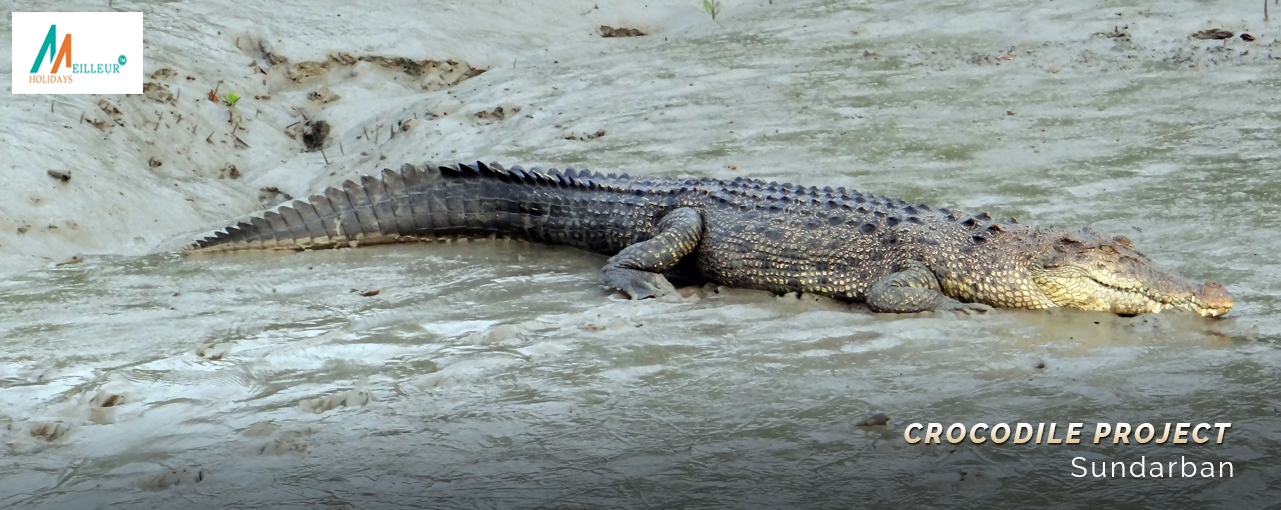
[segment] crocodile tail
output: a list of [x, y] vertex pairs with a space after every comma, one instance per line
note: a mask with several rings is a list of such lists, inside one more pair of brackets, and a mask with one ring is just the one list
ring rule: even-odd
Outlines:
[[[571, 202], [587, 193], [620, 189], [603, 183], [619, 184], [628, 180], [626, 175], [619, 176], [532, 169], [478, 163], [474, 164], [432, 167], [405, 164], [399, 172], [384, 169], [380, 178], [365, 175], [357, 183], [352, 181], [265, 212], [218, 231], [186, 247], [187, 254], [261, 249], [294, 250], [331, 248], [464, 237], [507, 237], [559, 244], [577, 245], [598, 251], [616, 251], [629, 240], [604, 242], [603, 236], [591, 236], [592, 231], [604, 232], [623, 225], [593, 225], [585, 235], [572, 219], [583, 216], [581, 210], [565, 216]], [[621, 217], [604, 220], [621, 223]]]

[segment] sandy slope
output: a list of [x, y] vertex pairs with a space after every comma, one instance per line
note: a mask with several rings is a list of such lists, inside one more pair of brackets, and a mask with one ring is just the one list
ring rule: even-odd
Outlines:
[[[115, 2], [115, 9], [146, 12], [147, 80], [161, 88], [143, 96], [0, 96], [0, 137], [7, 141], [0, 176], [0, 271], [11, 272], [53, 263], [78, 254], [134, 254], [178, 248], [187, 236], [284, 199], [269, 188], [297, 197], [353, 176], [424, 159], [458, 159], [587, 166], [638, 173], [741, 175], [804, 181], [807, 166], [844, 166], [857, 184], [889, 193], [934, 196], [956, 169], [980, 179], [1031, 169], [1054, 177], [1082, 164], [1102, 164], [1138, 146], [1160, 148], [1193, 136], [1207, 151], [1248, 153], [1252, 159], [1278, 155], [1268, 136], [1245, 140], [1224, 125], [1266, 132], [1277, 128], [1275, 70], [1281, 50], [1255, 10], [1231, 2], [1091, 5], [1056, 2], [813, 2], [793, 5], [729, 2], [715, 23], [692, 1], [610, 2], [395, 2], [373, 9], [347, 2], [242, 3], [206, 1], [155, 4]], [[305, 119], [323, 119], [333, 127], [322, 152], [305, 152], [298, 131]], [[996, 205], [979, 194], [963, 206], [1003, 205], [1030, 215], [1072, 207], [1065, 198]], [[1199, 41], [1189, 34], [1216, 27], [1256, 33], [1257, 41]], [[640, 38], [602, 39], [599, 25], [637, 27], [654, 35]], [[213, 88], [244, 97], [234, 111], [204, 98]], [[949, 142], [955, 149], [942, 155], [913, 150], [924, 140]], [[441, 69], [409, 69], [396, 59], [448, 61]], [[102, 2], [58, 5], [63, 10], [100, 10]], [[45, 175], [48, 170], [72, 171], [66, 185]], [[986, 87], [979, 101], [957, 88]], [[485, 74], [460, 82], [470, 69], [488, 69]], [[17, 10], [36, 10], [40, 2], [19, 2]], [[1135, 97], [1146, 82], [1163, 84]], [[1083, 183], [1073, 194], [1096, 193]], [[604, 131], [600, 139], [573, 140]]]
[[[492, 1], [460, 2], [381, 2], [377, 11], [350, 2], [192, 3], [112, 2], [116, 10], [145, 12], [146, 81], [163, 88], [141, 96], [0, 96], [0, 138], [6, 140], [0, 186], [8, 195], [0, 204], [0, 272], [12, 272], [62, 261], [76, 254], [142, 254], [178, 234], [214, 227], [221, 221], [278, 202], [283, 196], [259, 191], [269, 185], [299, 196], [330, 173], [346, 177], [373, 170], [374, 160], [359, 153], [383, 155], [392, 150], [413, 161], [424, 159], [421, 148], [434, 134], [468, 129], [469, 123], [437, 122], [433, 127], [397, 132], [403, 143], [381, 147], [354, 137], [367, 129], [388, 141], [393, 121], [411, 117], [405, 106], [435, 97], [442, 115], [467, 109], [441, 91], [459, 82], [472, 69], [504, 68], [601, 43], [599, 25], [626, 26], [650, 31], [681, 24], [681, 17], [700, 22], [698, 7], [666, 0], [647, 3], [578, 1], [534, 3]], [[320, 152], [305, 152], [302, 140], [289, 137], [286, 127], [316, 116], [333, 125], [327, 166]], [[105, 2], [61, 2], [52, 9], [44, 2], [18, 2], [14, 11], [92, 11], [105, 9]], [[213, 88], [242, 96], [235, 111], [204, 98]], [[486, 139], [462, 144], [456, 136], [450, 148], [478, 157], [489, 155]], [[436, 69], [405, 69], [404, 60], [448, 62]], [[307, 97], [325, 86], [340, 98], [327, 103]], [[11, 59], [11, 36], [0, 36], [0, 58]], [[65, 184], [48, 177], [47, 170], [70, 171], [73, 179]], [[12, 62], [4, 61], [2, 78], [8, 90]], [[304, 62], [325, 63], [327, 68], [294, 67]], [[9, 32], [10, 16], [4, 16], [0, 30]]]

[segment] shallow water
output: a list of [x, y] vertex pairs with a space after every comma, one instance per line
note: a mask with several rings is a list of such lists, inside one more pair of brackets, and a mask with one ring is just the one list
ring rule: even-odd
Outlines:
[[[1185, 25], [1122, 3], [1076, 10], [988, 2], [973, 12], [960, 4], [812, 2], [746, 11], [716, 30], [605, 42], [589, 51], [549, 53], [516, 70], [495, 69], [458, 87], [461, 101], [524, 103], [531, 118], [464, 131], [422, 129], [433, 148], [463, 137], [491, 140], [485, 160], [551, 162], [636, 174], [738, 176], [864, 189], [914, 201], [1127, 236], [1153, 259], [1192, 278], [1217, 280], [1231, 290], [1239, 303], [1227, 318], [1213, 321], [1173, 313], [1131, 318], [1071, 311], [997, 311], [986, 316], [884, 315], [823, 299], [693, 285], [681, 299], [632, 302], [599, 286], [603, 257], [561, 248], [491, 241], [191, 258], [165, 253], [141, 257], [88, 256], [84, 263], [27, 272], [0, 281], [0, 411], [7, 451], [0, 468], [0, 505], [12, 506], [387, 507], [828, 507], [882, 504], [1046, 506], [1067, 502], [1103, 508], [1196, 506], [1261, 507], [1281, 504], [1281, 353], [1278, 212], [1281, 188], [1274, 180], [1281, 126], [1276, 42], [1270, 36], [1249, 49], [1187, 39]], [[907, 445], [901, 431], [912, 422], [1049, 423], [1094, 422], [1232, 422], [1223, 445]], [[1103, 480], [1073, 478], [1070, 460], [1078, 455], [1093, 460], [1232, 461], [1236, 476], [1227, 479]], [[1113, 28], [1112, 9], [1139, 17], [1133, 43], [1090, 35]], [[559, 121], [576, 130], [610, 132], [590, 145], [565, 141], [550, 127]], [[1214, 6], [1179, 5], [1177, 15], [1201, 21]], [[442, 102], [437, 94], [407, 99], [404, 112]], [[878, 411], [892, 417], [888, 428], [855, 425]], [[974, 28], [984, 23], [1019, 28], [996, 33]]]

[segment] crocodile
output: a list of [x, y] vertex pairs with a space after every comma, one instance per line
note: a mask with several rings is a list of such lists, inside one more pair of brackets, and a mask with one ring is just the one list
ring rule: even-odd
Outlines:
[[185, 249], [188, 254], [264, 249], [293, 250], [350, 247], [397, 242], [475, 238], [503, 238], [570, 246], [610, 256], [603, 269], [603, 283], [636, 299], [661, 296], [676, 291], [665, 275], [680, 274], [730, 287], [817, 294], [848, 302], [864, 302], [872, 311], [905, 313], [935, 311], [983, 313], [995, 307], [1033, 309], [1068, 307], [1129, 316], [1171, 310], [1188, 310], [1205, 317], [1220, 317], [1231, 309], [1235, 301], [1223, 286], [1209, 280], [1199, 284], [1156, 266], [1125, 237], [1107, 237], [1090, 229], [1070, 230], [1023, 225], [1016, 220], [996, 221], [987, 213], [973, 215], [840, 188], [819, 188], [741, 178], [731, 180], [642, 178], [585, 171], [513, 167], [478, 162], [473, 164], [402, 166], [399, 172], [384, 168], [379, 178], [368, 175], [257, 215], [198, 240]]

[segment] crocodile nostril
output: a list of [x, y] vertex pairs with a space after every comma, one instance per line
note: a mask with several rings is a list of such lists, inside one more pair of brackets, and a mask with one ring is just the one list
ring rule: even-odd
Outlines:
[[1221, 285], [1212, 281], [1206, 281], [1196, 292], [1197, 297], [1204, 307], [1208, 308], [1219, 309], [1224, 313], [1234, 305], [1234, 300], [1230, 293]]

